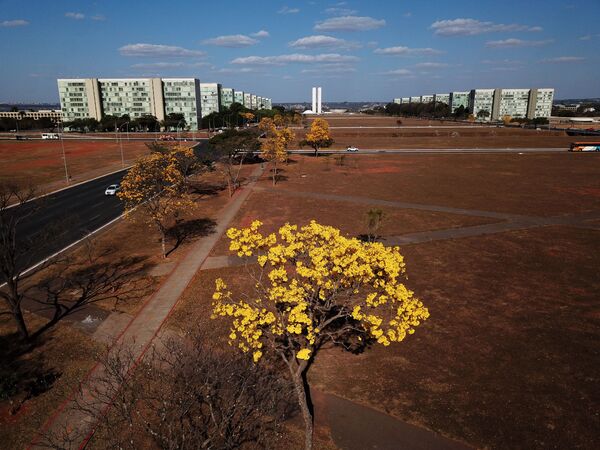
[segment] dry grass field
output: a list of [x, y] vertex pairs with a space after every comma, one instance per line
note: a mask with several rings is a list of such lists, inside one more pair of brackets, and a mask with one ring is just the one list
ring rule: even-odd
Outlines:
[[[334, 140], [333, 149], [343, 149], [349, 146], [356, 146], [362, 149], [463, 148], [562, 148], [567, 149], [572, 141], [598, 141], [597, 137], [570, 137], [563, 131], [555, 131], [527, 129], [516, 127], [498, 127], [474, 123], [408, 118], [373, 116], [335, 116], [324, 116], [331, 128], [331, 134]], [[299, 141], [303, 139], [306, 133], [306, 129], [294, 129], [297, 138], [291, 148], [297, 148]], [[310, 125], [313, 119], [306, 119], [306, 125]], [[396, 121], [401, 120], [401, 125]]]
[[[408, 268], [408, 284], [430, 309], [431, 318], [406, 341], [389, 347], [376, 346], [359, 356], [332, 349], [320, 354], [311, 370], [311, 382], [322, 391], [332, 393], [479, 448], [597, 448], [600, 442], [597, 432], [600, 425], [597, 368], [600, 364], [597, 348], [600, 344], [600, 311], [598, 303], [600, 255], [595, 249], [600, 248], [600, 168], [596, 155], [562, 154], [524, 155], [378, 155], [370, 156], [352, 155], [340, 166], [334, 158], [295, 157], [295, 162], [284, 167], [284, 178], [272, 189], [267, 173], [233, 222], [240, 227], [260, 218], [269, 231], [287, 222], [302, 224], [312, 218], [337, 227], [352, 237], [365, 232], [365, 212], [374, 205], [384, 210], [387, 217], [380, 231], [382, 243], [409, 233], [443, 229], [457, 230], [512, 220], [482, 216], [487, 212], [552, 220], [567, 220], [585, 212], [591, 221], [551, 223], [460, 238], [433, 236], [431, 241], [401, 244]], [[200, 271], [179, 303], [168, 324], [175, 329], [197, 326], [207, 330], [219, 345], [225, 345], [229, 331], [225, 322], [208, 318], [215, 278], [223, 277], [236, 294], [251, 291], [253, 283], [242, 266]], [[227, 240], [223, 238], [213, 251], [213, 255], [227, 255]], [[436, 211], [441, 207], [460, 209], [453, 213]]]
[[[0, 141], [0, 180], [8, 180], [19, 183], [31, 183], [47, 190], [65, 186], [65, 173], [61, 142], [57, 140], [44, 141], [40, 140], [32, 141]], [[121, 148], [118, 141], [77, 141], [63, 140], [64, 144], [68, 170], [72, 183], [81, 181], [114, 171], [121, 168]], [[137, 157], [148, 152], [145, 142], [123, 141], [123, 155], [126, 164], [130, 164]]]

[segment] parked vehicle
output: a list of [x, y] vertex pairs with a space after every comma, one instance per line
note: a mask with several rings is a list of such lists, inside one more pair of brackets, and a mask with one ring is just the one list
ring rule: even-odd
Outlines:
[[346, 150], [348, 152], [357, 152], [360, 150], [356, 147], [352, 146], [348, 146]]
[[41, 135], [42, 139], [59, 139], [60, 137], [58, 133], [44, 133]]
[[16, 140], [29, 140], [30, 138], [29, 136], [17, 135], [15, 136]]
[[120, 186], [117, 184], [112, 184], [106, 188], [105, 193], [106, 196], [112, 196], [116, 195], [119, 190], [120, 192]]

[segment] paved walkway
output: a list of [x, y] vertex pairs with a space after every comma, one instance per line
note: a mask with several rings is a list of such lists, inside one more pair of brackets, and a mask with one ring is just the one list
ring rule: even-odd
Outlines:
[[[151, 344], [179, 298], [202, 265], [212, 248], [225, 231], [251, 191], [252, 186], [263, 171], [258, 165], [253, 172], [249, 184], [236, 192], [225, 208], [219, 213], [214, 233], [194, 243], [180, 260], [171, 274], [163, 283], [157, 292], [144, 304], [142, 308], [120, 333], [109, 353], [125, 348], [129, 350], [140, 359]], [[95, 414], [101, 413], [103, 406], [101, 402], [95, 402], [88, 388], [104, 377], [105, 373], [101, 365], [95, 365], [81, 385], [81, 389], [64, 403], [42, 428], [41, 434], [54, 433], [64, 437], [65, 445], [76, 448], [87, 441], [93, 432], [93, 414], [85, 413], [72, 407], [78, 403], [89, 405]], [[37, 436], [30, 448], [37, 448], [41, 436]], [[108, 336], [115, 331], [103, 329]], [[112, 326], [123, 326], [117, 320]], [[125, 368], [126, 373], [134, 366]]]
[[406, 449], [411, 450], [468, 450], [473, 448], [462, 443], [442, 436], [432, 431], [403, 422], [387, 414], [334, 395], [311, 389], [312, 397], [315, 407], [315, 423], [317, 427], [323, 426], [330, 430], [331, 437], [336, 446], [344, 450], [367, 450], [371, 449], [384, 450]]

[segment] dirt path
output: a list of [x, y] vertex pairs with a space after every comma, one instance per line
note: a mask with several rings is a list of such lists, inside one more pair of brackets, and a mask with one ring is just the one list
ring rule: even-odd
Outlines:
[[[181, 295], [204, 262], [213, 246], [219, 239], [237, 213], [251, 191], [252, 187], [262, 172], [262, 168], [258, 167], [253, 172], [249, 184], [238, 191], [218, 216], [215, 232], [191, 245], [185, 256], [180, 259], [176, 267], [154, 295], [146, 303], [120, 333], [109, 352], [128, 350], [139, 360], [150, 346]], [[49, 419], [31, 444], [29, 448], [44, 448], [42, 438], [47, 435], [59, 436], [65, 448], [79, 448], [92, 436], [94, 424], [93, 416], [103, 411], [103, 404], [94, 400], [89, 388], [96, 385], [96, 381], [104, 377], [105, 373], [101, 365], [97, 364], [90, 372], [77, 391], [59, 407], [53, 416]], [[86, 404], [94, 413], [88, 413], [74, 407], [78, 404]], [[134, 368], [133, 366], [125, 368], [125, 373]], [[122, 322], [116, 321], [114, 326], [121, 326]]]

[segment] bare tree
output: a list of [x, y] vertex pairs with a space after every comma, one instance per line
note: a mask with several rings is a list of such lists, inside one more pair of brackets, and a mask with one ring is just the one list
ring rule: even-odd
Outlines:
[[[117, 302], [135, 295], [143, 295], [143, 287], [139, 282], [143, 269], [139, 261], [130, 258], [110, 260], [107, 254], [99, 254], [88, 241], [83, 256], [64, 256], [48, 260], [31, 270], [37, 256], [54, 242], [53, 236], [59, 235], [61, 224], [47, 226], [45, 230], [30, 237], [23, 236], [20, 232], [22, 223], [43, 206], [43, 200], [35, 199], [35, 191], [31, 188], [21, 188], [15, 185], [3, 184], [0, 188], [0, 298], [4, 301], [13, 320], [22, 341], [31, 341], [42, 334], [64, 318], [91, 303], [111, 299]], [[46, 314], [49, 308], [52, 312], [46, 323], [34, 332], [29, 328], [24, 316], [25, 305], [29, 308], [43, 309]], [[45, 278], [40, 282], [33, 279], [34, 275], [38, 276], [43, 269]]]
[[21, 338], [25, 340], [29, 340], [29, 331], [25, 322], [22, 309], [23, 294], [21, 285], [25, 279], [33, 274], [33, 272], [25, 273], [26, 269], [32, 265], [31, 257], [32, 250], [37, 247], [42, 246], [45, 241], [38, 236], [33, 239], [20, 239], [18, 232], [20, 223], [35, 212], [38, 205], [32, 202], [35, 196], [35, 191], [32, 187], [24, 188], [17, 185], [4, 183], [0, 185], [0, 296], [6, 304], [13, 319]]
[[[95, 422], [96, 428], [93, 439], [102, 448], [136, 449], [153, 447], [163, 449], [221, 449], [270, 448], [281, 429], [282, 422], [294, 413], [289, 386], [275, 369], [254, 365], [241, 355], [226, 350], [220, 351], [202, 334], [193, 334], [184, 339], [171, 339], [154, 346], [132, 373], [127, 370], [135, 361], [135, 356], [125, 347], [101, 360], [104, 376], [96, 380], [91, 390], [93, 401], [74, 405], [75, 409]], [[72, 448], [74, 443], [68, 429], [44, 436], [45, 444], [52, 448]]]

